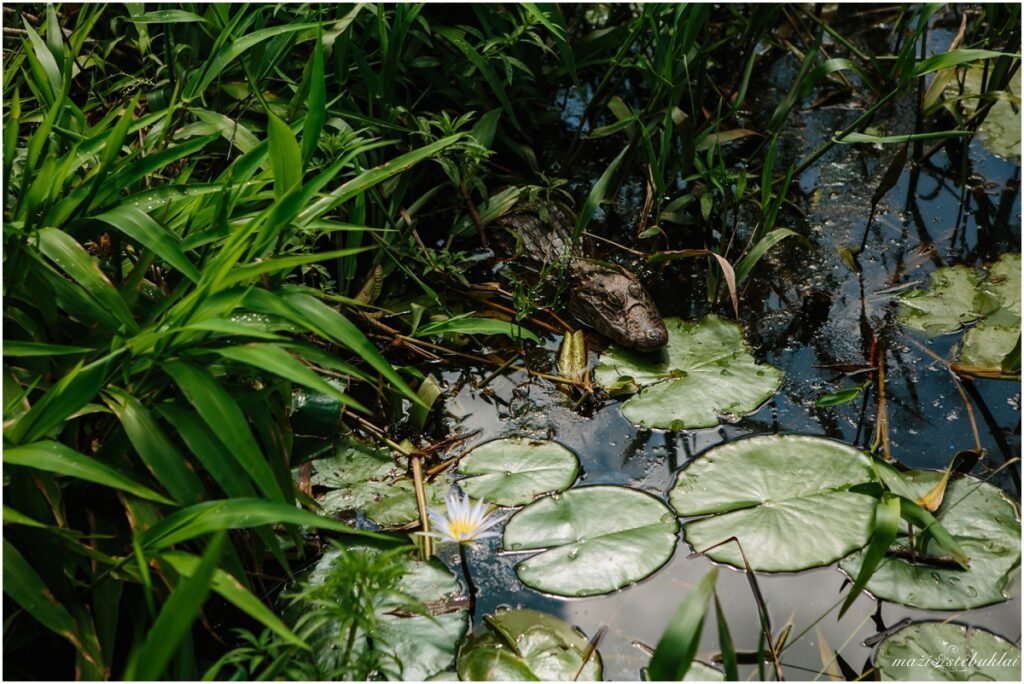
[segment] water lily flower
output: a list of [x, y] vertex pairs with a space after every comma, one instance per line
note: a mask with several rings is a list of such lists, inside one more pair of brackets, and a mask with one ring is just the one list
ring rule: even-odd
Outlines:
[[479, 500], [475, 505], [468, 496], [461, 497], [451, 493], [446, 498], [446, 515], [432, 509], [427, 509], [434, 531], [426, 533], [443, 541], [461, 544], [471, 544], [481, 539], [498, 536], [499, 532], [489, 529], [503, 520], [498, 517], [494, 517], [483, 500]]

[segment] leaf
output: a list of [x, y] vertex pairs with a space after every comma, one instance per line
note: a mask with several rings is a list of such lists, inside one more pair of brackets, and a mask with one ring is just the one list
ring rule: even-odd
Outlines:
[[233, 499], [209, 501], [176, 511], [144, 531], [139, 538], [143, 549], [160, 550], [210, 533], [228, 529], [247, 529], [264, 525], [283, 524], [294, 524], [392, 542], [394, 538], [381, 534], [355, 529], [336, 521], [296, 507], [290, 504], [252, 498], [231, 498]]
[[457, 48], [480, 73], [500, 103], [515, 127], [522, 130], [516, 115], [515, 109], [509, 99], [501, 80], [497, 76], [480, 53], [465, 40], [465, 32], [460, 29], [446, 26], [436, 25], [432, 27], [433, 32], [441, 36]]
[[477, 626], [460, 648], [456, 666], [459, 678], [464, 681], [601, 681], [603, 668], [600, 656], [595, 650], [590, 659], [584, 663], [585, 654], [591, 649], [589, 641], [568, 624], [551, 615], [530, 609], [519, 608], [497, 612], [484, 617], [484, 622]]
[[326, 84], [323, 49], [323, 42], [320, 38], [318, 27], [318, 37], [314, 46], [309, 78], [309, 92], [306, 103], [306, 115], [303, 123], [301, 147], [302, 168], [306, 169], [316, 151], [326, 117]]
[[563, 491], [574, 483], [579, 474], [579, 463], [575, 454], [556, 442], [540, 441], [514, 437], [492, 441], [476, 447], [458, 462], [457, 474], [470, 476], [458, 481], [458, 485], [468, 496], [502, 506], [517, 506], [527, 504], [543, 494]]
[[[214, 571], [211, 582], [211, 588], [229, 602], [264, 626], [270, 629], [287, 642], [305, 649], [310, 647], [284, 624], [278, 616], [231, 575], [218, 567]], [[180, 574], [185, 577], [193, 577], [198, 570], [202, 560], [198, 557], [188, 553], [176, 551], [164, 551], [159, 558], [167, 562]]]
[[974, 135], [974, 131], [948, 130], [946, 131], [936, 131], [924, 133], [906, 134], [891, 136], [880, 136], [854, 132], [848, 133], [842, 137], [834, 137], [833, 142], [840, 144], [904, 144], [915, 141], [940, 140], [954, 138], [969, 137]]
[[131, 679], [155, 680], [161, 677], [189, 630], [207, 597], [226, 542], [226, 534], [220, 533], [215, 536], [209, 544], [193, 574], [176, 585], [161, 610], [139, 649]]
[[[955, 546], [970, 562], [967, 568], [956, 566], [957, 556], [935, 535], [936, 525], [930, 525], [927, 545], [917, 553], [947, 559], [941, 566], [930, 563], [922, 557], [916, 565], [909, 556], [906, 536], [901, 534], [892, 547], [904, 550], [898, 557], [890, 556], [880, 565], [866, 585], [866, 590], [878, 598], [906, 605], [934, 610], [965, 610], [1004, 601], [1011, 597], [1021, 558], [1020, 521], [1015, 502], [997, 487], [968, 476], [952, 477], [936, 516], [949, 539], [955, 539]], [[942, 478], [944, 473], [932, 471], [911, 471], [903, 476], [916, 497], [926, 495]], [[864, 560], [864, 553], [858, 553], [843, 561], [839, 566], [847, 575], [858, 576]], [[927, 525], [927, 510], [918, 507], [919, 516], [914, 523]], [[902, 513], [906, 518], [908, 503], [904, 498], [901, 502]], [[915, 532], [915, 542], [922, 542], [922, 532]]]
[[993, 59], [1004, 56], [1017, 57], [1013, 54], [980, 49], [958, 49], [931, 56], [915, 64], [913, 71], [915, 77], [919, 77], [928, 73], [942, 69], [986, 59]]
[[623, 159], [631, 147], [627, 146], [616, 156], [604, 171], [592, 188], [579, 212], [572, 236], [574, 244], [576, 243], [590, 222], [607, 193], [610, 183]]
[[842, 389], [819, 397], [815, 402], [815, 406], [820, 407], [827, 407], [845, 404], [854, 400], [862, 394], [867, 389], [868, 385], [864, 384], [856, 387]]
[[879, 644], [872, 658], [882, 680], [904, 681], [975, 680], [998, 681], [1019, 681], [1021, 677], [1021, 650], [1008, 640], [979, 628], [948, 622], [927, 622], [912, 623], [886, 636]]
[[74, 618], [67, 610], [53, 595], [42, 579], [25, 559], [13, 544], [4, 538], [3, 543], [3, 591], [30, 615], [48, 629], [71, 642], [76, 649], [82, 649], [83, 645], [78, 636], [78, 631]]
[[688, 595], [679, 608], [659, 640], [648, 667], [648, 674], [653, 681], [682, 681], [693, 661], [699, 646], [702, 629], [709, 602], [713, 594], [718, 570], [714, 567]]
[[150, 411], [131, 395], [109, 386], [106, 391], [114, 398], [108, 404], [117, 417], [136, 452], [153, 475], [180, 504], [185, 505], [197, 503], [207, 497], [202, 483], [187, 463], [186, 459], [167, 437]]
[[138, 327], [125, 301], [100, 269], [92, 258], [79, 243], [62, 231], [55, 228], [43, 228], [38, 231], [40, 251], [55, 263], [87, 292], [112, 313], [127, 329], [130, 333], [137, 333]]
[[570, 331], [566, 332], [560, 345], [557, 368], [560, 376], [573, 382], [582, 384], [587, 380], [588, 358], [587, 347], [584, 335], [581, 330]]
[[231, 446], [231, 453], [245, 472], [249, 474], [259, 491], [275, 501], [284, 501], [291, 498], [284, 491], [254, 438], [244, 415], [234, 400], [208, 371], [183, 361], [173, 361], [163, 364], [163, 368], [183, 392], [190, 403], [211, 429], [227, 444]]
[[216, 283], [218, 288], [227, 288], [241, 283], [254, 282], [263, 274], [281, 271], [290, 271], [298, 266], [346, 257], [365, 252], [371, 248], [367, 247], [358, 247], [338, 250], [267, 259], [252, 263], [232, 269]]
[[293, 356], [276, 345], [253, 343], [248, 345], [221, 347], [213, 350], [217, 355], [260, 369], [318, 392], [332, 396], [345, 405], [369, 414], [369, 410], [336, 387], [328, 383], [318, 374]]
[[675, 548], [678, 523], [663, 503], [644, 492], [616, 486], [591, 486], [572, 489], [559, 495], [543, 498], [522, 509], [508, 521], [504, 529], [503, 548], [507, 551], [519, 552], [537, 550], [541, 552], [516, 565], [516, 573], [524, 584], [543, 592], [564, 596], [587, 596], [611, 592], [647, 577], [667, 562]]
[[98, 461], [75, 451], [59, 443], [51, 441], [43, 441], [3, 450], [3, 464], [21, 466], [77, 478], [127, 492], [144, 499], [171, 505], [175, 502]]
[[889, 547], [895, 539], [899, 531], [900, 515], [900, 498], [885, 493], [876, 506], [874, 524], [871, 538], [864, 552], [864, 558], [859, 572], [840, 610], [839, 617], [840, 620], [863, 590], [868, 581], [884, 559]]
[[138, 208], [126, 204], [122, 204], [109, 211], [94, 217], [96, 220], [104, 222], [150, 249], [162, 259], [194, 283], [199, 281], [199, 272], [182, 251], [180, 238], [162, 226]]
[[933, 335], [947, 334], [960, 330], [963, 325], [977, 320], [982, 314], [974, 309], [978, 279], [974, 270], [965, 266], [960, 265], [951, 267], [938, 269], [932, 274], [929, 291], [913, 289], [895, 298], [900, 305], [898, 320], [905, 326]]
[[276, 198], [282, 198], [302, 183], [302, 155], [298, 144], [289, 126], [278, 117], [268, 110], [268, 153], [274, 180], [274, 190]]
[[870, 459], [859, 450], [827, 439], [798, 435], [770, 435], [738, 440], [713, 448], [694, 460], [680, 472], [668, 498], [680, 517], [707, 516], [683, 524], [684, 539], [698, 552], [706, 551], [710, 559], [740, 568], [745, 567], [736, 543], [710, 548], [736, 536], [753, 571], [790, 572], [828, 564], [867, 544], [877, 499], [847, 490], [855, 485], [873, 481]]
[[125, 19], [131, 23], [142, 24], [156, 23], [160, 24], [183, 23], [198, 23], [206, 21], [203, 17], [194, 13], [183, 10], [157, 10], [131, 17]]
[[540, 340], [533, 332], [522, 326], [506, 321], [487, 318], [476, 318], [468, 316], [450, 318], [442, 321], [433, 322], [419, 328], [415, 333], [414, 337], [424, 337], [451, 333], [464, 334], [504, 335], [514, 339], [527, 339], [539, 344]]
[[15, 358], [32, 357], [43, 357], [69, 355], [84, 353], [95, 352], [94, 348], [12, 340], [3, 340], [3, 356]]
[[747, 350], [739, 325], [709, 314], [701, 323], [693, 323], [674, 318], [665, 319], [669, 340], [665, 348], [656, 353], [646, 354], [629, 351], [613, 345], [600, 359], [593, 373], [596, 382], [610, 391], [622, 388], [640, 392], [622, 405], [623, 415], [635, 425], [676, 430], [718, 425], [721, 415], [733, 416], [744, 415], [757, 411], [780, 387], [783, 373], [771, 366], [757, 364]]
[[743, 283], [759, 261], [770, 249], [783, 240], [789, 237], [795, 237], [804, 243], [808, 242], [805, 238], [794, 231], [784, 228], [777, 228], [766, 234], [735, 266], [735, 275], [737, 283]]

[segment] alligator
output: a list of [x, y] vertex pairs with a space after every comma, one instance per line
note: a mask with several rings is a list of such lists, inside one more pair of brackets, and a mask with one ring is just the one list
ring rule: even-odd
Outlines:
[[568, 311], [578, 322], [595, 330], [619, 345], [643, 352], [654, 351], [664, 346], [668, 339], [666, 327], [651, 297], [634, 274], [621, 267], [594, 259], [586, 251], [586, 246], [572, 240], [572, 230], [575, 223], [570, 212], [556, 202], [535, 200], [520, 202], [492, 224], [491, 234], [495, 239], [497, 249], [505, 252], [517, 273], [521, 273], [525, 279], [551, 278], [558, 268], [563, 269], [568, 295]]

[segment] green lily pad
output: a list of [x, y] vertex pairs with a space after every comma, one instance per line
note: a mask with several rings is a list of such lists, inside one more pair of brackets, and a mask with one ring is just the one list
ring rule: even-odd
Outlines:
[[[702, 551], [733, 537], [737, 537], [753, 570], [766, 572], [797, 571], [830, 563], [865, 545], [870, 535], [876, 498], [847, 491], [851, 486], [873, 481], [869, 458], [857, 449], [827, 439], [797, 435], [775, 435], [739, 440], [711, 449], [681, 470], [669, 494], [670, 502], [681, 517], [706, 516], [683, 524], [684, 539], [697, 551]], [[728, 542], [706, 553], [713, 560], [740, 568], [744, 567], [737, 544]]]
[[933, 335], [947, 334], [959, 331], [963, 326], [976, 320], [983, 315], [976, 310], [975, 302], [977, 295], [978, 276], [974, 269], [961, 265], [937, 269], [932, 275], [929, 290], [913, 289], [897, 297], [900, 307], [898, 318], [903, 325]]
[[657, 352], [645, 354], [613, 346], [602, 356], [594, 372], [595, 380], [612, 394], [638, 393], [623, 403], [623, 415], [636, 425], [677, 430], [716, 426], [722, 416], [743, 416], [757, 411], [781, 386], [783, 373], [772, 366], [757, 364], [744, 342], [740, 325], [712, 315], [698, 323], [672, 318], [665, 320], [669, 338], [667, 346]]
[[460, 648], [457, 661], [457, 671], [462, 681], [506, 681], [510, 680], [531, 681], [601, 681], [602, 665], [599, 653], [595, 650], [584, 664], [589, 648], [588, 640], [568, 624], [551, 615], [530, 609], [517, 609], [497, 612], [494, 616], [486, 616], [483, 623], [477, 627]]
[[693, 661], [682, 681], [700, 682], [713, 681], [725, 681], [725, 675], [723, 671], [717, 668], [699, 661]]
[[[313, 460], [312, 485], [329, 490], [316, 497], [326, 515], [338, 516], [354, 511], [363, 511], [370, 520], [385, 528], [399, 527], [419, 519], [413, 481], [392, 459], [389, 451], [375, 448], [350, 440], [338, 447], [335, 456]], [[443, 493], [439, 487], [429, 482], [425, 485], [428, 505], [443, 509]]]
[[[409, 557], [399, 560], [404, 569], [393, 591], [379, 594], [374, 607], [377, 623], [371, 641], [366, 634], [359, 633], [353, 643], [354, 655], [372, 647], [380, 653], [382, 673], [391, 680], [422, 681], [447, 670], [454, 664], [457, 647], [469, 628], [468, 602], [454, 574], [438, 560], [422, 561]], [[337, 624], [328, 623], [318, 628], [317, 634], [329, 635], [325, 643], [338, 644], [338, 648], [325, 648], [318, 655], [321, 665], [330, 672], [332, 660], [340, 657], [341, 646], [349, 634], [332, 635], [340, 628]], [[340, 553], [336, 548], [325, 553], [306, 579], [311, 584], [323, 583], [331, 574]], [[377, 548], [359, 546], [347, 549], [350, 553], [376, 555], [381, 552]], [[418, 603], [423, 613], [409, 610], [410, 600]]]
[[1013, 348], [1020, 333], [1021, 302], [1020, 295], [1021, 277], [1021, 260], [1019, 254], [1004, 254], [989, 267], [987, 275], [981, 280], [973, 269], [961, 265], [939, 269], [932, 274], [929, 291], [912, 290], [896, 298], [901, 305], [898, 317], [903, 325], [933, 336], [957, 332], [965, 325], [977, 321], [978, 325], [968, 331], [962, 347], [960, 361], [961, 365], [998, 369], [1003, 359]]
[[[971, 477], [962, 477], [950, 481], [936, 516], [970, 558], [970, 570], [943, 566], [915, 564], [900, 557], [890, 557], [881, 564], [866, 585], [866, 590], [878, 598], [925, 609], [962, 610], [1008, 600], [1011, 583], [1017, 572], [1021, 562], [1020, 515], [1015, 503], [999, 488]], [[918, 471], [903, 475], [917, 495], [922, 497], [940, 481], [942, 472]], [[854, 578], [859, 573], [863, 553], [857, 553], [841, 563], [842, 570]], [[940, 557], [948, 554], [933, 541], [924, 552]], [[895, 545], [906, 548], [906, 537], [897, 537]]]
[[562, 445], [549, 441], [536, 441], [523, 438], [508, 438], [489, 442], [477, 447], [459, 462], [457, 473], [471, 476], [459, 481], [459, 486], [469, 496], [503, 506], [517, 506], [529, 503], [541, 494], [564, 491], [575, 481], [579, 473], [579, 463], [575, 455]]
[[[982, 142], [991, 153], [1008, 160], [1020, 161], [1021, 129], [1021, 120], [1020, 107], [1013, 104], [1013, 98], [1021, 96], [1021, 77], [1018, 70], [1011, 79], [1005, 92], [995, 93], [998, 97], [979, 129], [979, 136]], [[984, 68], [978, 63], [974, 68], [968, 69], [964, 75], [963, 84], [963, 93], [966, 97], [959, 101], [966, 114], [974, 113], [980, 101], [976, 96], [983, 92]], [[959, 86], [955, 82], [950, 88], [950, 94], [955, 97]]]
[[954, 623], [932, 622], [920, 622], [911, 624], [889, 635], [879, 643], [873, 659], [882, 680], [907, 681], [960, 681], [977, 680], [1000, 681], [1021, 681], [1020, 649], [1007, 640], [984, 630]]
[[644, 492], [616, 486], [592, 486], [578, 488], [534, 502], [517, 513], [509, 520], [504, 529], [503, 547], [512, 552], [536, 550], [541, 552], [516, 565], [517, 576], [527, 585], [537, 590], [563, 596], [585, 596], [607, 593], [641, 580], [654, 572], [667, 562], [673, 553], [677, 539], [678, 521], [664, 503]]

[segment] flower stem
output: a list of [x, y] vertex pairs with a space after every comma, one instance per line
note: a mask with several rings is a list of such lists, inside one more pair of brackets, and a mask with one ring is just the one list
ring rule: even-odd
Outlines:
[[477, 590], [470, 573], [466, 549], [467, 545], [463, 544], [459, 544], [459, 553], [462, 571], [467, 586], [468, 600], [468, 611], [470, 616], [471, 622], [475, 622], [476, 604], [476, 596]]

